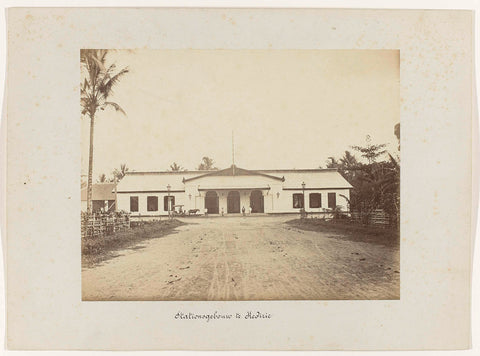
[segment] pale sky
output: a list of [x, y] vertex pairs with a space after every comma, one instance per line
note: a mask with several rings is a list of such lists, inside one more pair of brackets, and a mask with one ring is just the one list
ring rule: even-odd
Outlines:
[[[168, 170], [171, 163], [176, 162], [188, 169], [196, 169], [203, 156], [212, 157], [220, 170], [232, 165], [232, 129], [235, 133], [235, 162], [237, 166], [248, 169], [267, 169], [318, 168], [330, 156], [340, 157], [352, 145], [364, 145], [366, 135], [370, 135], [373, 143], [386, 143], [390, 152], [397, 153], [397, 140], [394, 134], [394, 125], [399, 122], [399, 52], [394, 50], [181, 50], [121, 50], [108, 53], [107, 64], [116, 63], [119, 68], [128, 66], [130, 71], [117, 85], [110, 100], [118, 103], [126, 112], [126, 116], [109, 109], [98, 113], [95, 126], [94, 149], [94, 181], [102, 173], [109, 174], [123, 162], [132, 170]], [[88, 172], [89, 119], [82, 117], [82, 175]]]

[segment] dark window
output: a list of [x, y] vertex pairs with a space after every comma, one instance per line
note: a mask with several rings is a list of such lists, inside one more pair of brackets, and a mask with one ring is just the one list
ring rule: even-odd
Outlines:
[[336, 206], [336, 193], [328, 193], [328, 207], [332, 209], [334, 209]]
[[304, 206], [304, 199], [303, 194], [297, 193], [295, 194], [293, 194], [293, 208], [303, 208]]
[[103, 200], [92, 200], [92, 211], [98, 213], [103, 212], [105, 209], [105, 201]]
[[131, 196], [130, 199], [130, 211], [133, 212], [138, 212], [138, 206], [139, 208], [138, 200], [138, 196]]
[[309, 207], [312, 208], [320, 208], [321, 206], [321, 193], [311, 193], [309, 196]]
[[175, 205], [175, 197], [173, 196], [165, 196], [164, 199], [164, 211], [169, 211], [168, 201], [170, 200], [170, 211], [173, 211], [173, 205]]
[[148, 196], [147, 199], [147, 211], [158, 211], [158, 197], [154, 196]]

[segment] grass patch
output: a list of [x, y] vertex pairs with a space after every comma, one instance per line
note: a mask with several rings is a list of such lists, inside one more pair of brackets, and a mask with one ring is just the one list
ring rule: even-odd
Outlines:
[[347, 239], [351, 241], [355, 241], [373, 243], [389, 246], [394, 246], [399, 245], [400, 239], [400, 235], [398, 230], [378, 227], [360, 225], [349, 220], [334, 220], [312, 219], [296, 219], [286, 222], [291, 226], [304, 230], [338, 234], [338, 235], [329, 236], [327, 237]]
[[125, 249], [139, 249], [144, 248], [138, 244], [149, 239], [161, 237], [170, 234], [176, 227], [186, 224], [178, 220], [168, 220], [145, 222], [138, 224], [130, 229], [125, 231], [121, 231], [103, 238], [82, 238], [82, 267], [91, 267], [112, 258], [120, 256], [114, 252]]

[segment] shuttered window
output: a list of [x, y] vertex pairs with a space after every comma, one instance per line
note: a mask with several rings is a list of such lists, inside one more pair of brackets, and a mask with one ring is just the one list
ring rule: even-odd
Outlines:
[[164, 211], [169, 211], [168, 201], [170, 200], [170, 211], [172, 211], [175, 204], [175, 197], [173, 196], [165, 196], [164, 199]]
[[293, 194], [293, 208], [303, 208], [304, 206], [304, 199], [303, 194], [298, 193], [294, 193], [296, 194]]
[[130, 197], [130, 211], [138, 211], [138, 197]]
[[158, 197], [154, 196], [148, 196], [147, 199], [147, 211], [158, 211]]
[[328, 193], [328, 206], [330, 209], [334, 209], [335, 208], [337, 204], [336, 203], [336, 193]]
[[312, 208], [320, 208], [321, 206], [321, 193], [311, 193], [309, 196], [309, 207]]
[[131, 196], [130, 199], [130, 211], [133, 212], [138, 212], [138, 206], [139, 208], [138, 201], [138, 196]]

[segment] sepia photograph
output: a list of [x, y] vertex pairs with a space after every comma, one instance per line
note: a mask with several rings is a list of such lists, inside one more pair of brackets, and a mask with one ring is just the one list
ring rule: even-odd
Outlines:
[[478, 120], [474, 65], [475, 11], [429, 9], [291, 8], [207, 7], [118, 7], [88, 6], [82, 7], [7, 8], [7, 50], [3, 136], [4, 152], [4, 198], [5, 344], [11, 350], [193, 351], [288, 350], [464, 350], [470, 348], [475, 330], [477, 273], [474, 258], [478, 189]]
[[82, 49], [80, 53], [82, 138], [81, 191], [82, 263], [82, 299], [88, 301], [119, 300], [367, 300], [400, 298], [400, 128], [399, 105], [399, 50], [138, 50]]

